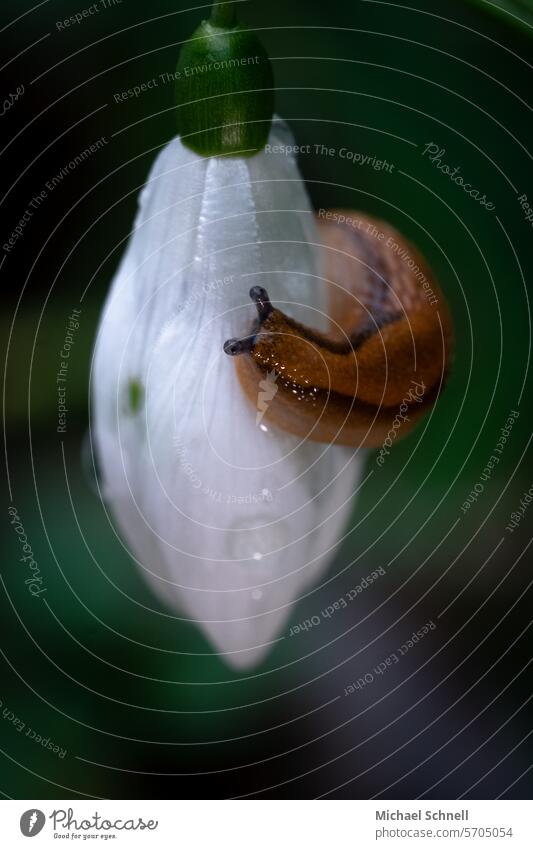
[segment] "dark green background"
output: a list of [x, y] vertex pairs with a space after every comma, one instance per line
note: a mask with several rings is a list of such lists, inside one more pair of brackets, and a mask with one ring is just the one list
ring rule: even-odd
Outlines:
[[[5, 499], [0, 700], [27, 724], [69, 750], [62, 761], [1, 720], [2, 776], [0, 791], [14, 798], [110, 797], [317, 796], [344, 784], [335, 796], [412, 798], [452, 771], [428, 796], [494, 797], [522, 775], [507, 795], [527, 798], [531, 781], [530, 708], [527, 703], [529, 646], [530, 570], [526, 548], [533, 510], [512, 536], [504, 528], [532, 479], [529, 445], [531, 410], [529, 369], [532, 227], [524, 220], [516, 195], [533, 193], [530, 157], [532, 60], [529, 31], [481, 4], [424, 2], [418, 12], [401, 3], [243, 2], [241, 17], [259, 32], [274, 62], [277, 112], [289, 120], [298, 142], [348, 148], [393, 162], [393, 174], [354, 165], [337, 157], [303, 155], [299, 161], [315, 206], [348, 206], [388, 219], [418, 245], [433, 267], [453, 308], [457, 345], [451, 380], [429, 424], [416, 430], [371, 477], [353, 511], [353, 531], [340, 549], [327, 584], [298, 604], [292, 622], [311, 616], [382, 564], [388, 578], [314, 633], [283, 640], [260, 669], [240, 676], [225, 668], [194, 626], [175, 619], [152, 597], [112, 530], [82, 461], [90, 359], [98, 315], [133, 218], [139, 189], [157, 152], [176, 132], [172, 85], [160, 84], [137, 99], [115, 104], [114, 94], [175, 69], [180, 43], [202, 19], [202, 9], [181, 12], [182, 2], [126, 0], [62, 32], [55, 23], [91, 4], [50, 1], [2, 32], [4, 96], [24, 83], [25, 95], [2, 119], [3, 244], [34, 194], [73, 157], [102, 135], [110, 142], [64, 180], [39, 209], [2, 267], [3, 327], [9, 347], [6, 374], [6, 452], [12, 496], [46, 580], [48, 606], [30, 597], [22, 581], [17, 540], [8, 522], [9, 492]], [[327, 704], [466, 588], [429, 639], [369, 692]], [[87, 286], [68, 382], [69, 418], [63, 448], [56, 430], [55, 378], [66, 321]], [[464, 517], [460, 507], [481, 474], [511, 409], [521, 411], [499, 467], [477, 503]], [[495, 213], [484, 210], [420, 155], [424, 144], [432, 141], [446, 149], [445, 160], [496, 203]], [[32, 7], [34, 3], [3, 1], [0, 27]], [[505, 540], [478, 575], [478, 571], [503, 536]]]

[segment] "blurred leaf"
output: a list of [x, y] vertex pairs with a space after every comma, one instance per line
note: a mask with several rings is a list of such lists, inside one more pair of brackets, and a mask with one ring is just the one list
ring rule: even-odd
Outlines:
[[518, 27], [531, 36], [533, 36], [533, 0], [469, 0], [470, 3], [480, 8], [489, 13], [497, 15], [502, 18], [508, 23]]

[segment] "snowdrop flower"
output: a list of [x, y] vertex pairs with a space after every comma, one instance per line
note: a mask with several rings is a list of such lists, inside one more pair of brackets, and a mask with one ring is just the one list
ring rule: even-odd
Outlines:
[[[276, 387], [275, 377], [260, 395], [255, 410], [242, 393], [233, 365], [223, 351], [225, 339], [245, 333], [255, 313], [247, 294], [253, 285], [268, 285], [269, 296], [291, 315], [321, 327], [326, 313], [314, 217], [294, 157], [285, 151], [295, 143], [285, 123], [275, 118], [266, 139], [243, 137], [224, 131], [206, 142], [222, 152], [208, 157], [176, 137], [158, 155], [143, 190], [131, 238], [111, 288], [98, 331], [92, 372], [93, 431], [102, 474], [104, 495], [119, 528], [151, 587], [177, 616], [196, 621], [226, 662], [237, 669], [256, 665], [281, 635], [294, 603], [324, 574], [346, 522], [360, 467], [349, 449], [310, 443], [266, 424], [262, 413]], [[227, 123], [227, 111], [218, 117], [209, 109], [207, 128]], [[232, 147], [257, 148], [255, 155], [234, 155]], [[261, 55], [262, 48], [254, 43], [251, 53]], [[189, 54], [179, 64], [193, 64]], [[198, 53], [198, 37], [190, 43]], [[183, 79], [200, 79], [200, 73]]]
[[[284, 315], [319, 330], [327, 327], [323, 256], [313, 212], [293, 155], [294, 139], [281, 119], [271, 120], [269, 96], [235, 101], [224, 93], [228, 75], [219, 71], [230, 66], [234, 89], [269, 89], [270, 67], [260, 44], [248, 41], [219, 8], [210, 22], [204, 22], [182, 54], [179, 67], [184, 86], [178, 93], [181, 133], [159, 153], [143, 189], [131, 238], [112, 285], [98, 331], [92, 372], [93, 430], [103, 478], [103, 491], [116, 523], [150, 586], [176, 616], [196, 622], [229, 666], [243, 670], [257, 664], [282, 635], [294, 603], [313, 588], [326, 571], [346, 524], [361, 471], [361, 456], [348, 447], [313, 441], [270, 424], [268, 411], [280, 387], [275, 368], [263, 375], [253, 404], [243, 391], [233, 362], [223, 350], [228, 339], [248, 338], [256, 313], [247, 293], [267, 290], [273, 305], [282, 307]], [[259, 56], [257, 63], [231, 65], [232, 56]], [[213, 97], [205, 109], [205, 84]]]
[[[243, 395], [231, 361], [223, 351], [224, 341], [247, 332], [254, 315], [247, 293], [252, 286], [268, 284], [269, 295], [293, 315], [320, 324], [325, 312], [315, 225], [307, 194], [292, 156], [262, 152], [250, 158], [198, 156], [175, 137], [158, 156], [143, 191], [133, 233], [113, 284], [101, 321], [93, 363], [94, 430], [106, 497], [119, 527], [153, 589], [180, 616], [196, 620], [228, 663], [241, 669], [257, 663], [279, 636], [294, 604], [324, 573], [346, 521], [360, 466], [350, 449], [311, 443], [271, 427]], [[293, 142], [285, 124], [275, 119], [269, 138], [272, 147]], [[268, 404], [269, 386], [258, 402]]]

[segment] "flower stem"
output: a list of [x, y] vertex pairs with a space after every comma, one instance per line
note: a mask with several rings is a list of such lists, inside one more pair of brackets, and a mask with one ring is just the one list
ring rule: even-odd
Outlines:
[[[264, 47], [254, 31], [239, 25], [235, 10], [238, 0], [213, 0], [211, 18], [202, 21], [188, 41], [183, 44], [177, 68], [176, 100], [178, 129], [184, 144], [197, 154], [206, 157], [227, 155], [252, 156], [264, 149], [271, 128], [274, 106], [274, 82], [271, 64]], [[216, 73], [206, 73], [211, 69], [218, 69]]]
[[210, 21], [214, 26], [223, 28], [233, 26], [236, 21], [234, 2], [220, 2], [220, 0], [216, 0], [214, 1], [211, 13]]

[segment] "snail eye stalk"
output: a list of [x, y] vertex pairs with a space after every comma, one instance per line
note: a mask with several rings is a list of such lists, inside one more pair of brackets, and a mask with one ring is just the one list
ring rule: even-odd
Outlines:
[[273, 308], [266, 290], [263, 287], [255, 286], [250, 289], [249, 295], [256, 305], [259, 321], [263, 322], [268, 318], [273, 311]]
[[225, 341], [223, 348], [224, 352], [229, 356], [237, 356], [246, 353], [251, 353], [254, 345], [254, 336], [250, 336], [243, 339], [232, 338]]
[[241, 339], [234, 338], [226, 340], [223, 347], [225, 353], [230, 356], [237, 356], [245, 353], [251, 354], [254, 348], [256, 341], [256, 336], [261, 326], [272, 314], [274, 310], [267, 292], [263, 287], [255, 286], [249, 290], [249, 296], [255, 304], [257, 309], [258, 317], [254, 327], [254, 332], [248, 336]]

